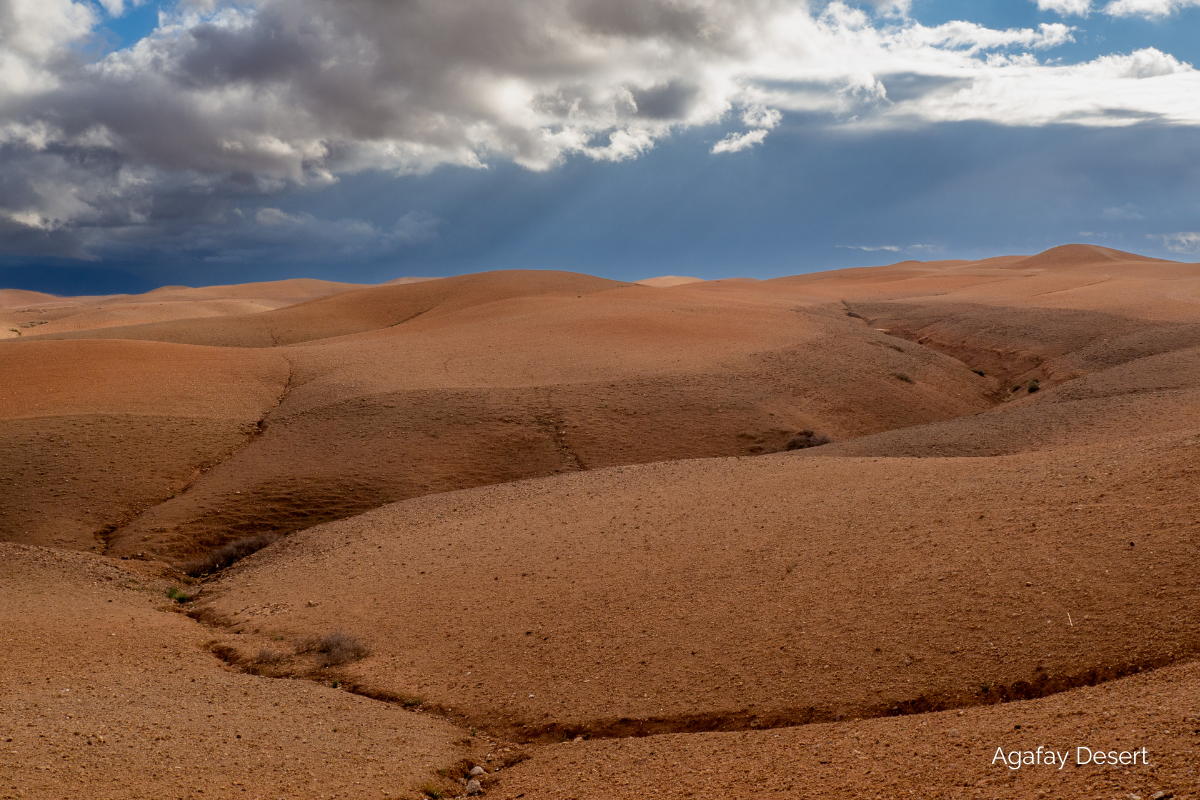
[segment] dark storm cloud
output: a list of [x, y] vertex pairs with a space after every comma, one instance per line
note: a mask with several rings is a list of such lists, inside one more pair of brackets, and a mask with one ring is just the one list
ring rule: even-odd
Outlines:
[[[1042, 125], [1066, 119], [1089, 125], [1118, 125], [1153, 116], [1173, 125], [1200, 122], [1196, 71], [1163, 53], [1144, 51], [1069, 67], [1041, 64], [1029, 53], [1070, 39], [1066, 25], [998, 31], [959, 21], [931, 29], [904, 18], [905, 2], [870, 2], [877, 16], [839, 2], [808, 4], [794, 0], [452, 0], [261, 0], [246, 5], [182, 4], [150, 37], [89, 63], [78, 49], [98, 24], [98, 8], [81, 0], [0, 0], [0, 220], [0, 252], [86, 257], [105, 248], [174, 241], [221, 256], [218, 229], [228, 226], [231, 253], [284, 244], [258, 210], [284, 207], [286, 199], [368, 170], [418, 175], [442, 165], [478, 168], [504, 162], [547, 171], [574, 153], [604, 163], [642, 157], [666, 136], [724, 121], [734, 128], [710, 150], [730, 155], [760, 147], [785, 113], [823, 117], [829, 125], [918, 126], [958, 120], [992, 120], [1011, 125]], [[331, 249], [339, 236], [354, 253], [394, 252], [416, 242], [393, 227], [407, 210], [390, 220], [359, 224], [353, 218], [307, 219], [296, 235], [319, 235], [314, 250]]]

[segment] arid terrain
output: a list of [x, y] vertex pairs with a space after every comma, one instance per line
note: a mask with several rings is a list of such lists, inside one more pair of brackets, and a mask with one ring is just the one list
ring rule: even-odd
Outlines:
[[[761, 280], [665, 276], [628, 284], [567, 272], [511, 271], [366, 286], [302, 280], [80, 299], [0, 289], [0, 734], [0, 798], [449, 797], [477, 791], [496, 798], [1181, 798], [1200, 796], [1200, 266], [1081, 244], [1029, 256], [901, 264]], [[1138, 753], [1136, 763], [1077, 764], [1080, 751]], [[1005, 763], [1026, 753], [1069, 753], [1068, 763]]]

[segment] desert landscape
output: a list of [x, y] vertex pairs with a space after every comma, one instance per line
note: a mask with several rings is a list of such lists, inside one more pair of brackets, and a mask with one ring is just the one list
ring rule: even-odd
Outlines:
[[660, 277], [632, 283], [567, 272], [518, 270], [366, 285], [303, 279], [89, 298], [0, 291], [0, 798], [576, 798], [1198, 798], [1200, 783], [1200, 266], [1074, 243], [1029, 256], [901, 263], [761, 280]]

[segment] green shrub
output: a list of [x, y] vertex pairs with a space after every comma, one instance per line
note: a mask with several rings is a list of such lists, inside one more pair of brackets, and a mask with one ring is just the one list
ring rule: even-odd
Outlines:
[[185, 593], [177, 587], [170, 587], [166, 593], [167, 597], [179, 603], [186, 603], [192, 599], [191, 595]]

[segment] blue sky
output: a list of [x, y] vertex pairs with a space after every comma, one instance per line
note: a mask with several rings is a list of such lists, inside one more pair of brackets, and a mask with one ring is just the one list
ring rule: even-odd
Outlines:
[[1200, 72], [1200, 1], [1119, 0], [1121, 7], [1082, 0], [915, 0], [910, 4], [811, 4], [766, 0], [713, 10], [711, 4], [564, 0], [515, 0], [501, 12], [469, 0], [426, 6], [417, 17], [379, 16], [366, 0], [346, 0], [328, 20], [329, 6], [301, 0], [180, 6], [48, 0], [62, 13], [55, 25], [31, 20], [25, 35], [5, 43], [23, 67], [0, 74], [0, 285], [67, 293], [142, 290], [164, 284], [199, 285], [304, 276], [363, 282], [506, 268], [569, 269], [626, 280], [663, 274], [766, 277], [847, 266], [1031, 252], [1078, 240], [1179, 260], [1200, 261]]

